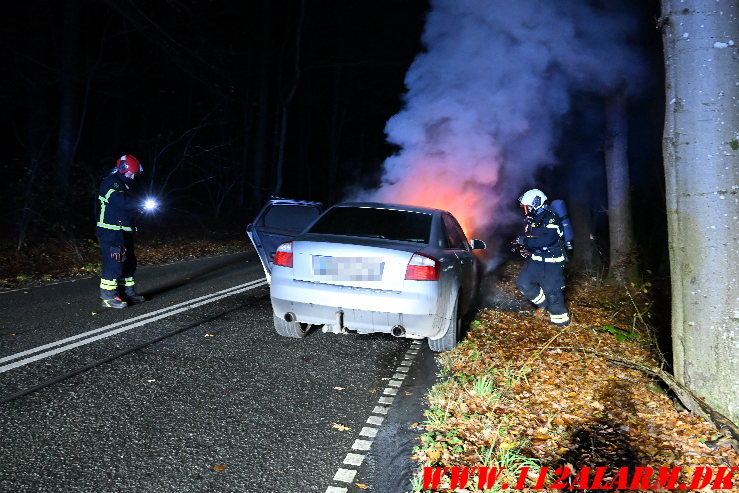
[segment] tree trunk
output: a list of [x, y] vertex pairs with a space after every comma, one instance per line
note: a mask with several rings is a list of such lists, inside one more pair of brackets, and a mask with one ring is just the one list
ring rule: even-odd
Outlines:
[[300, 78], [300, 56], [302, 37], [303, 24], [305, 13], [305, 0], [301, 0], [299, 21], [298, 22], [295, 46], [294, 75], [293, 83], [290, 90], [282, 103], [280, 114], [280, 127], [278, 153], [276, 168], [276, 182], [274, 190], [274, 195], [280, 195], [283, 183], [283, 173], [286, 148], [286, 143], [288, 126], [289, 108], [297, 90]]
[[569, 215], [575, 236], [573, 242], [575, 247], [571, 254], [572, 256], [572, 266], [576, 271], [586, 273], [589, 275], [596, 275], [595, 252], [596, 252], [593, 239], [593, 217], [587, 203], [581, 200], [578, 200], [571, 195], [567, 202]]
[[666, 78], [666, 119], [663, 137], [672, 295], [672, 324], [674, 373], [677, 379], [735, 422], [739, 422], [739, 308], [737, 302], [739, 272], [737, 234], [739, 168], [737, 164], [737, 130], [739, 126], [739, 91], [736, 84], [739, 64], [734, 43], [737, 38], [737, 0], [662, 0], [662, 17]]
[[264, 186], [264, 174], [267, 164], [267, 136], [269, 121], [269, 93], [270, 83], [269, 68], [266, 60], [262, 60], [259, 69], [259, 94], [258, 98], [256, 139], [254, 146], [254, 160], [252, 168], [251, 181], [252, 196], [251, 205], [255, 207], [261, 207], [265, 199]]
[[628, 129], [626, 109], [626, 95], [623, 89], [609, 95], [606, 105], [606, 131], [605, 156], [608, 196], [609, 252], [609, 272], [608, 277], [610, 281], [619, 283], [636, 281], [638, 275], [635, 256], [630, 191], [630, 184], [628, 158]]
[[70, 166], [74, 159], [73, 153], [75, 148], [77, 125], [76, 121], [77, 109], [79, 103], [78, 99], [75, 63], [77, 55], [77, 45], [76, 41], [78, 30], [77, 26], [78, 2], [70, 0], [66, 0], [63, 7], [62, 33], [59, 74], [59, 91], [60, 101], [56, 169], [57, 189], [60, 194], [59, 200], [64, 201], [69, 182], [69, 174]]
[[238, 176], [239, 183], [238, 192], [238, 205], [242, 208], [246, 205], [247, 201], [246, 195], [247, 193], [247, 176], [249, 173], [250, 138], [252, 129], [252, 119], [249, 104], [248, 96], [243, 103], [243, 129], [242, 133], [243, 137], [241, 152], [240, 166]]
[[341, 138], [341, 133], [343, 121], [343, 113], [341, 101], [341, 67], [338, 63], [334, 69], [334, 90], [331, 111], [329, 145], [329, 155], [328, 159], [329, 167], [328, 178], [329, 200], [330, 204], [335, 202], [339, 199], [340, 190], [337, 185], [339, 164], [339, 154]]

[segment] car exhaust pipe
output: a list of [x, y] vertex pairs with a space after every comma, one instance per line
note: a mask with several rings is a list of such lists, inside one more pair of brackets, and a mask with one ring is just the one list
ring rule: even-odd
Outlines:
[[284, 316], [284, 319], [288, 322], [292, 322], [296, 321], [296, 316], [295, 314], [291, 312], [287, 312]]
[[395, 325], [391, 330], [391, 334], [396, 337], [403, 337], [405, 334], [405, 329], [404, 327], [400, 325]]

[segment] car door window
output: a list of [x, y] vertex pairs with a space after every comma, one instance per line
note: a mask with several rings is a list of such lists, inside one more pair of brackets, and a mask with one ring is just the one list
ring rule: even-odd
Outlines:
[[281, 200], [276, 202], [271, 201], [267, 203], [256, 217], [254, 222], [247, 227], [247, 233], [252, 241], [267, 275], [270, 275], [276, 249], [284, 242], [291, 240], [315, 220], [321, 214], [321, 203]]
[[446, 232], [446, 236], [448, 247], [454, 249], [461, 249], [468, 250], [468, 241], [463, 231], [455, 219], [451, 215], [445, 214], [441, 217], [443, 218], [444, 228]]

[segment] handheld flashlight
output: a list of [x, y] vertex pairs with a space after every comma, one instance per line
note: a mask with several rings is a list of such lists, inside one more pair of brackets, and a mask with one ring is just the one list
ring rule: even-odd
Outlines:
[[158, 207], [158, 203], [155, 199], [149, 198], [144, 201], [144, 209], [147, 211], [153, 211]]

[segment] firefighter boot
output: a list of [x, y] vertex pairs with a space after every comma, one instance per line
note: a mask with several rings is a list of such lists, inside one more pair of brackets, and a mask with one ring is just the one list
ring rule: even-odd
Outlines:
[[141, 303], [146, 301], [145, 297], [137, 294], [135, 291], [133, 286], [127, 286], [125, 288], [123, 297], [131, 304], [136, 304]]
[[109, 290], [105, 290], [101, 289], [100, 292], [101, 303], [102, 307], [107, 308], [114, 308], [119, 309], [124, 308], [128, 306], [128, 304], [120, 299], [120, 297], [116, 296], [114, 292]]

